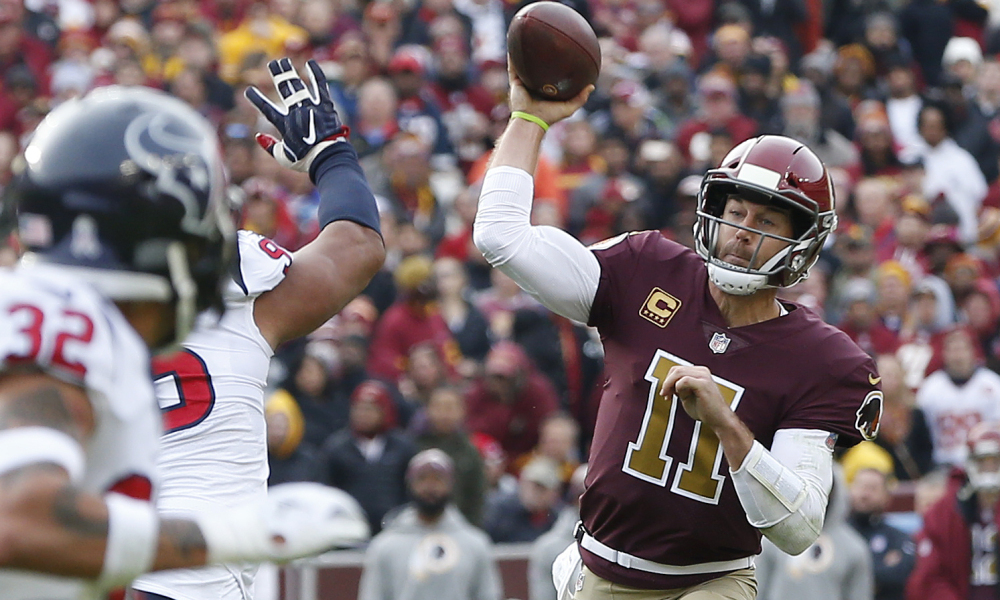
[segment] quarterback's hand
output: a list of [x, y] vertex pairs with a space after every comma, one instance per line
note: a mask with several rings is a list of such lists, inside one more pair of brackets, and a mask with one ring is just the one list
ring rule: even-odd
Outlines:
[[253, 85], [245, 89], [245, 95], [280, 133], [283, 139], [279, 140], [267, 134], [258, 133], [256, 137], [258, 143], [282, 165], [297, 171], [308, 172], [311, 164], [322, 150], [334, 143], [345, 140], [350, 130], [343, 124], [335, 108], [324, 73], [315, 60], [309, 60], [306, 65], [311, 74], [311, 84], [308, 88], [287, 57], [267, 63], [274, 84], [282, 100], [281, 106], [274, 104]]
[[666, 399], [675, 394], [680, 399], [685, 412], [694, 419], [701, 421], [714, 430], [731, 422], [735, 414], [723, 397], [717, 383], [713, 379], [710, 370], [704, 366], [675, 366], [670, 369], [664, 379], [661, 392]]
[[370, 535], [367, 519], [362, 509], [353, 498], [341, 490], [314, 483], [291, 483], [271, 487], [265, 499], [234, 507], [223, 507], [197, 515], [196, 519], [206, 542], [209, 563], [256, 562], [285, 562], [302, 557], [321, 553], [332, 548], [354, 546], [367, 540]]
[[585, 88], [574, 98], [567, 101], [542, 100], [531, 96], [513, 70], [512, 63], [508, 55], [508, 74], [510, 83], [509, 98], [510, 111], [522, 111], [533, 115], [541, 119], [549, 125], [553, 124], [572, 115], [585, 104], [595, 87], [591, 84]]

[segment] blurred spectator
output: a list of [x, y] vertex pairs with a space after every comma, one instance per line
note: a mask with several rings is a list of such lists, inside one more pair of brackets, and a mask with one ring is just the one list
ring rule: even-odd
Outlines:
[[801, 79], [793, 88], [785, 92], [780, 103], [784, 124], [783, 134], [807, 145], [830, 168], [855, 166], [859, 159], [857, 151], [851, 141], [832, 129], [822, 129], [820, 98], [810, 82]]
[[[563, 122], [562, 135], [560, 146], [561, 154], [561, 161], [559, 165], [559, 173], [558, 186], [570, 197], [589, 177], [604, 171], [605, 167], [604, 161], [599, 155], [597, 149], [598, 138], [593, 125], [587, 119], [571, 119]], [[668, 142], [658, 142], [664, 144]]]
[[[891, 497], [891, 467], [876, 462], [861, 466], [848, 484], [851, 509], [849, 523], [867, 541], [874, 568], [875, 600], [904, 600], [906, 583], [916, 559], [916, 547], [909, 535], [887, 523], [884, 517]], [[873, 442], [862, 442], [863, 446]], [[851, 450], [859, 449], [860, 445]]]
[[888, 453], [892, 461], [893, 472], [891, 474], [895, 479], [904, 481], [917, 480], [930, 471], [933, 465], [933, 444], [925, 415], [922, 409], [916, 407], [914, 394], [904, 378], [904, 372], [899, 360], [892, 354], [885, 354], [877, 356], [877, 369], [882, 380], [883, 402], [883, 412], [880, 429], [880, 434], [875, 443]]
[[543, 310], [538, 302], [524, 291], [508, 276], [496, 269], [491, 268], [488, 273], [490, 285], [475, 296], [474, 301], [477, 308], [483, 313], [490, 325], [490, 332], [493, 339], [511, 339], [515, 316], [515, 312], [521, 309], [530, 309]]
[[1000, 420], [1000, 375], [982, 366], [973, 334], [965, 328], [955, 328], [944, 336], [942, 354], [943, 368], [930, 374], [920, 386], [916, 398], [917, 405], [924, 411], [932, 434], [935, 464], [962, 466], [966, 458], [967, 448], [965, 443], [968, 433], [978, 422]]
[[802, 553], [796, 556], [788, 556], [766, 539], [762, 543], [762, 551], [756, 562], [759, 600], [780, 600], [795, 597], [817, 600], [872, 600], [874, 589], [873, 565], [866, 540], [848, 524], [849, 494], [840, 467], [835, 465], [833, 482], [822, 531], [816, 541]]
[[329, 485], [340, 488], [353, 496], [366, 512], [373, 533], [381, 530], [383, 517], [392, 509], [406, 503], [405, 474], [407, 466], [416, 452], [414, 443], [396, 427], [396, 413], [388, 388], [377, 380], [370, 380], [358, 386], [351, 398], [349, 426], [331, 435], [323, 444], [321, 451], [324, 462], [326, 481]]
[[419, 136], [408, 133], [397, 133], [382, 150], [381, 168], [370, 179], [373, 191], [392, 203], [396, 214], [400, 215], [428, 237], [432, 245], [437, 244], [445, 233], [445, 210], [432, 183], [431, 149]]
[[961, 313], [967, 325], [975, 334], [980, 347], [980, 353], [985, 357], [986, 367], [996, 372], [1000, 369], [1000, 329], [997, 324], [1000, 319], [1000, 294], [993, 283], [981, 279], [976, 285], [965, 297], [961, 304]]
[[436, 258], [452, 258], [465, 263], [479, 254], [472, 241], [472, 228], [478, 203], [481, 186], [476, 183], [465, 187], [459, 192], [454, 201], [445, 235], [437, 247], [435, 254]]
[[452, 0], [418, 0], [402, 18], [402, 32], [398, 44], [417, 45], [429, 47], [433, 45], [435, 40], [433, 30], [437, 22], [449, 16], [458, 19], [461, 23], [461, 39], [464, 44], [471, 40], [472, 21], [465, 15], [456, 11]]
[[468, 167], [488, 148], [489, 136], [489, 116], [496, 103], [490, 92], [475, 81], [466, 41], [458, 36], [446, 36], [434, 44], [436, 73], [429, 87], [430, 92], [442, 111], [442, 119], [460, 164]]
[[938, 322], [937, 315], [938, 302], [931, 276], [926, 276], [920, 280], [911, 293], [908, 314], [899, 333], [900, 346], [896, 353], [900, 360], [904, 373], [904, 380], [908, 389], [915, 390], [920, 386], [926, 375], [940, 367], [941, 326]]
[[944, 496], [930, 507], [924, 515], [923, 526], [915, 537], [918, 554], [916, 565], [906, 587], [908, 600], [928, 600], [996, 597], [997, 573], [989, 567], [996, 559], [996, 524], [1000, 519], [1000, 431], [996, 422], [983, 422], [970, 429], [966, 452], [961, 453], [968, 457], [959, 464], [966, 466], [966, 474], [958, 470], [953, 471]]
[[974, 83], [978, 69], [984, 60], [980, 44], [977, 40], [967, 37], [953, 37], [948, 40], [942, 56], [942, 65], [944, 72], [941, 82], [947, 82], [950, 77], [957, 81], [960, 89], [962, 89], [971, 96], [974, 92]]
[[649, 204], [647, 213], [649, 227], [663, 230], [671, 227], [675, 224], [679, 208], [678, 194], [680, 184], [686, 174], [683, 158], [674, 143], [661, 140], [647, 140], [639, 148], [636, 158], [636, 170], [643, 181], [647, 192], [646, 196]]
[[929, 85], [938, 85], [942, 71], [942, 59], [945, 48], [953, 33], [954, 22], [950, 6], [933, 0], [914, 0], [902, 8], [899, 14], [900, 32], [913, 49], [914, 57], [919, 66], [924, 78]]
[[[779, 102], [772, 94], [772, 88], [769, 84], [771, 79], [772, 71], [771, 61], [766, 55], [750, 55], [746, 61], [738, 82], [739, 86], [739, 98], [740, 112], [758, 122], [758, 134], [781, 134], [784, 129], [785, 118], [782, 114]], [[819, 110], [819, 99], [817, 95], [816, 100], [817, 113]]]
[[[369, 61], [368, 48], [363, 35], [357, 31], [346, 31], [338, 40], [332, 55], [338, 68], [328, 75], [332, 97], [340, 115], [346, 124], [350, 125], [356, 136], [360, 126], [359, 122], [361, 106], [359, 101], [360, 89], [371, 76], [371, 65]], [[388, 116], [380, 120], [395, 121], [395, 104], [391, 108], [383, 107], [382, 113]], [[352, 143], [357, 146], [357, 138], [352, 136]], [[316, 4], [326, 4], [321, 0], [317, 0]]]
[[840, 294], [840, 301], [845, 309], [843, 318], [837, 326], [843, 331], [863, 350], [870, 355], [892, 353], [897, 349], [898, 341], [897, 336], [881, 322], [876, 306], [876, 292], [874, 284], [870, 280], [858, 278], [847, 283]]
[[411, 44], [399, 47], [393, 54], [387, 66], [387, 71], [398, 98], [397, 118], [400, 129], [419, 137], [435, 156], [443, 158], [454, 152], [442, 119], [442, 111], [430, 91], [427, 79], [430, 58], [428, 50], [424, 47]]
[[[953, 138], [958, 145], [969, 153], [975, 160], [987, 183], [993, 182], [998, 177], [998, 157], [1000, 157], [1000, 144], [990, 133], [986, 116], [979, 110], [976, 100], [974, 82], [966, 87], [958, 76], [950, 74], [944, 78], [943, 97], [946, 109], [950, 112], [953, 123]], [[972, 71], [973, 77], [976, 71]]]
[[267, 430], [268, 462], [269, 468], [268, 485], [300, 481], [321, 481], [323, 477], [321, 460], [316, 447], [302, 443], [305, 429], [304, 417], [293, 397], [286, 391], [280, 390], [268, 398], [265, 407], [265, 415]]
[[349, 404], [347, 396], [339, 394], [332, 373], [338, 366], [339, 357], [330, 345], [319, 342], [306, 343], [299, 357], [289, 361], [289, 374], [282, 386], [273, 395], [279, 398], [287, 394], [293, 398], [304, 417], [304, 442], [313, 447], [318, 447], [334, 432], [346, 426], [348, 422]]
[[845, 98], [853, 109], [861, 102], [875, 97], [874, 78], [876, 74], [874, 59], [866, 47], [859, 43], [855, 43], [840, 47], [837, 51], [833, 72], [834, 86], [838, 93]]
[[528, 562], [528, 600], [557, 600], [559, 595], [553, 584], [552, 566], [558, 556], [571, 544], [576, 542], [574, 535], [577, 522], [580, 520], [579, 509], [580, 498], [584, 490], [587, 464], [577, 466], [570, 478], [565, 496], [565, 503], [552, 527], [538, 538], [532, 545]]
[[445, 257], [436, 259], [434, 266], [434, 276], [440, 297], [439, 304], [441, 315], [447, 324], [463, 357], [477, 361], [483, 361], [490, 348], [489, 325], [484, 316], [469, 300], [471, 292], [463, 263], [454, 258]]
[[517, 491], [498, 496], [494, 504], [488, 505], [484, 520], [484, 528], [495, 543], [526, 542], [534, 541], [551, 528], [558, 517], [563, 486], [558, 467], [551, 459], [539, 457], [525, 465], [520, 474]]
[[635, 151], [644, 140], [665, 138], [670, 126], [668, 119], [654, 103], [654, 98], [644, 84], [632, 79], [621, 79], [613, 85], [610, 91], [610, 107], [608, 113], [595, 115], [592, 121], [595, 125], [595, 129], [601, 138], [619, 138], [625, 141], [630, 152]]
[[487, 355], [483, 377], [465, 394], [468, 412], [467, 425], [470, 431], [485, 433], [499, 442], [506, 455], [513, 460], [530, 451], [538, 444], [540, 427], [544, 419], [557, 410], [558, 403], [555, 391], [547, 380], [534, 369], [524, 351], [513, 342], [498, 342]]
[[506, 34], [506, 23], [504, 11], [507, 4], [498, 0], [454, 0], [455, 10], [469, 18], [472, 25], [472, 37], [471, 41], [472, 59], [476, 64], [481, 66], [487, 63], [505, 60]]
[[500, 574], [491, 554], [491, 543], [483, 532], [470, 525], [452, 505], [451, 500], [457, 474], [449, 457], [439, 450], [430, 449], [414, 456], [406, 472], [406, 480], [413, 502], [388, 523], [384, 531], [373, 538], [367, 550], [358, 595], [359, 600], [388, 600], [398, 598], [410, 598], [416, 600], [501, 600], [503, 596]]
[[[840, 267], [830, 281], [826, 315], [830, 322], [837, 323], [842, 319], [847, 307], [845, 292], [848, 284], [858, 279], [870, 280], [873, 278], [875, 263], [875, 253], [871, 237], [871, 231], [863, 225], [851, 224], [839, 233], [835, 242], [834, 251]], [[852, 295], [857, 298], [858, 291]]]
[[345, 9], [344, 3], [324, 0], [301, 0], [297, 23], [307, 31], [308, 39], [308, 47], [312, 54], [313, 58], [322, 63], [335, 58], [340, 59], [337, 55], [346, 35], [350, 33], [356, 36], [360, 31], [360, 22]]
[[854, 189], [853, 206], [859, 223], [865, 226], [871, 231], [876, 257], [888, 253], [891, 247], [894, 221], [899, 208], [893, 200], [889, 186], [890, 180], [883, 178], [866, 178], [859, 181]]
[[388, 143], [399, 130], [399, 125], [397, 120], [398, 100], [395, 90], [387, 79], [374, 77], [361, 84], [357, 92], [357, 111], [355, 124], [352, 130], [352, 143], [357, 149], [360, 158], [376, 152]]
[[432, 274], [432, 261], [424, 256], [417, 255], [404, 259], [394, 273], [399, 298], [385, 313], [378, 322], [373, 333], [368, 358], [368, 369], [373, 375], [394, 381], [405, 371], [410, 350], [419, 343], [429, 342], [437, 346], [445, 360], [449, 369], [453, 369], [457, 361], [457, 347], [448, 327], [435, 305], [437, 290]]
[[958, 306], [962, 304], [969, 293], [975, 291], [978, 282], [982, 282], [988, 285], [993, 285], [984, 278], [981, 263], [974, 257], [966, 253], [960, 253], [951, 257], [947, 262], [944, 273], [944, 278]]
[[734, 145], [753, 137], [757, 131], [757, 124], [751, 119], [739, 114], [736, 99], [736, 90], [732, 80], [726, 75], [711, 72], [701, 77], [698, 83], [698, 114], [681, 125], [676, 140], [679, 148], [687, 160], [705, 160], [709, 153], [707, 133], [717, 129], [724, 129], [729, 132], [731, 140]]
[[895, 16], [889, 12], [876, 12], [871, 14], [865, 19], [864, 44], [875, 60], [876, 72], [880, 78], [885, 76], [890, 64], [900, 63], [907, 64], [912, 63], [912, 50], [906, 40], [899, 38], [898, 22]]
[[598, 152], [605, 166], [604, 172], [589, 175], [573, 193], [570, 200], [569, 230], [587, 245], [613, 236], [621, 232], [620, 220], [629, 205], [634, 203], [640, 212], [644, 212], [645, 186], [641, 179], [630, 171], [631, 157], [627, 140], [616, 137], [608, 137], [599, 142]]
[[248, 5], [246, 15], [236, 28], [223, 34], [219, 39], [218, 46], [219, 50], [220, 74], [225, 81], [236, 84], [239, 68], [247, 56], [255, 52], [262, 52], [269, 57], [277, 57], [282, 55], [288, 42], [293, 39], [304, 41], [308, 39], [308, 33], [303, 29], [291, 23], [269, 7], [269, 2], [253, 2]]
[[426, 425], [426, 406], [433, 392], [440, 387], [449, 384], [449, 372], [437, 345], [432, 342], [422, 342], [413, 346], [408, 353], [405, 371], [397, 383], [403, 400], [405, 416], [402, 421], [412, 431], [422, 431]]
[[484, 497], [484, 507], [495, 503], [497, 498], [502, 495], [517, 490], [517, 479], [507, 471], [507, 457], [499, 443], [489, 435], [479, 432], [472, 432], [470, 437], [483, 459], [486, 476], [486, 489]]
[[924, 144], [918, 130], [918, 118], [923, 102], [917, 92], [916, 77], [911, 67], [902, 61], [890, 64], [887, 76], [888, 97], [885, 103], [887, 114], [894, 139], [899, 148], [901, 157], [910, 159], [916, 155]]
[[880, 249], [880, 253], [877, 257], [879, 261], [892, 260], [897, 262], [907, 270], [913, 279], [920, 279], [924, 273], [924, 266], [921, 260], [921, 255], [930, 231], [930, 224], [931, 210], [930, 205], [920, 196], [911, 194], [902, 198], [899, 203], [900, 209], [895, 221], [890, 244], [884, 246]]
[[460, 392], [455, 388], [444, 386], [436, 389], [432, 392], [426, 406], [426, 429], [416, 437], [416, 443], [420, 449], [438, 448], [444, 451], [451, 459], [455, 465], [456, 482], [453, 493], [453, 499], [456, 506], [470, 523], [477, 526], [481, 523], [486, 487], [486, 478], [484, 461], [478, 450], [473, 444], [464, 426], [466, 415], [465, 402]]
[[895, 176], [902, 170], [902, 165], [898, 157], [891, 130], [889, 120], [884, 107], [880, 102], [873, 100], [862, 102], [858, 108], [859, 116], [856, 130], [858, 139], [861, 174], [866, 177]]
[[876, 271], [876, 278], [877, 308], [882, 324], [895, 335], [898, 336], [908, 318], [908, 313], [912, 280], [910, 273], [898, 262], [889, 260], [880, 264]]
[[923, 196], [931, 201], [935, 211], [945, 210], [955, 216], [946, 221], [959, 226], [960, 238], [965, 244], [977, 240], [977, 214], [987, 191], [987, 183], [975, 159], [951, 138], [954, 125], [948, 112], [938, 105], [925, 105], [920, 110], [918, 120], [919, 134], [926, 144], [920, 154], [925, 170], [923, 185]]
[[578, 444], [580, 428], [575, 419], [565, 413], [555, 413], [545, 418], [540, 427], [538, 445], [529, 453], [521, 455], [514, 463], [513, 470], [518, 473], [523, 467], [536, 458], [541, 457], [549, 458], [558, 466], [561, 479], [564, 484], [569, 484], [570, 480], [580, 463], [579, 459]]

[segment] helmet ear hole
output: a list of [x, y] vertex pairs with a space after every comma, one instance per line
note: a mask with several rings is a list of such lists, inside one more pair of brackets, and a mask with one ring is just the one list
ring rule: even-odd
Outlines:
[[796, 188], [800, 188], [798, 180], [790, 173], [785, 178], [787, 183], [792, 187]]

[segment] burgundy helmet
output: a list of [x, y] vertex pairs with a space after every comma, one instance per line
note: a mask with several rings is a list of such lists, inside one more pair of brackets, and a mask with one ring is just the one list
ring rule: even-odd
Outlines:
[[[708, 263], [709, 275], [713, 282], [727, 293], [741, 295], [751, 294], [762, 288], [789, 287], [806, 278], [828, 236], [837, 226], [833, 188], [827, 169], [814, 152], [800, 142], [784, 136], [764, 135], [741, 143], [728, 153], [718, 168], [708, 171], [702, 183], [699, 195], [695, 237], [696, 250]], [[742, 267], [722, 261], [715, 255], [719, 228], [722, 222], [760, 236], [751, 264], [755, 262], [765, 236], [785, 241], [789, 244], [758, 268]], [[792, 237], [786, 238], [725, 221], [722, 217], [727, 200], [732, 194], [753, 202], [790, 210], [793, 229]]]

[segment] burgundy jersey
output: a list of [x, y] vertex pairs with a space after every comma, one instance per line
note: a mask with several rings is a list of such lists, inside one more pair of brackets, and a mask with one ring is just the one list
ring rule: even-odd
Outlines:
[[[794, 428], [816, 429], [838, 434], [841, 445], [851, 445], [862, 437], [857, 427], [874, 429], [882, 402], [874, 362], [844, 334], [804, 307], [785, 301], [785, 316], [743, 327], [729, 328], [710, 294], [706, 264], [696, 253], [651, 231], [609, 240], [592, 248], [601, 265], [601, 275], [589, 322], [598, 328], [604, 344], [607, 381], [597, 417], [581, 514], [586, 530], [610, 548], [670, 566], [733, 560], [759, 554], [761, 533], [750, 525], [728, 474], [729, 467], [715, 434], [688, 416], [678, 402], [658, 394], [664, 377], [673, 365], [701, 365], [710, 369], [724, 396], [761, 444], [769, 448], [776, 430]], [[585, 564], [600, 576], [617, 583], [645, 589], [669, 589], [697, 584], [721, 575], [664, 576], [622, 567], [581, 549]]]

